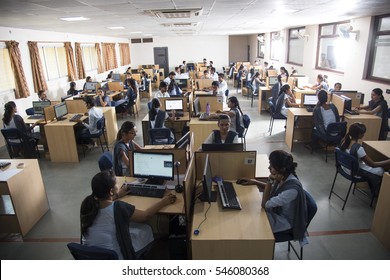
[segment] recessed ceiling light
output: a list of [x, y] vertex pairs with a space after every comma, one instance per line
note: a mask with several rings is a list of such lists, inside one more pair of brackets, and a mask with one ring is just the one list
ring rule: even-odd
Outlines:
[[85, 17], [79, 16], [77, 17], [68, 17], [60, 18], [61, 20], [66, 21], [85, 21], [90, 19]]
[[124, 29], [124, 27], [122, 26], [115, 26], [113, 27], [107, 27], [108, 29], [115, 30]]

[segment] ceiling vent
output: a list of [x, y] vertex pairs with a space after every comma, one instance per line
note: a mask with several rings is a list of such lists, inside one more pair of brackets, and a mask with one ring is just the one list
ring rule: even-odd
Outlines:
[[172, 10], [168, 9], [158, 10], [150, 10], [149, 12], [156, 17], [159, 18], [175, 19], [182, 18], [191, 18], [196, 17], [202, 15], [202, 11], [204, 11], [200, 8], [195, 8], [193, 9], [180, 9]]
[[160, 24], [165, 27], [178, 28], [190, 28], [197, 27], [198, 23], [162, 23], [164, 24]]

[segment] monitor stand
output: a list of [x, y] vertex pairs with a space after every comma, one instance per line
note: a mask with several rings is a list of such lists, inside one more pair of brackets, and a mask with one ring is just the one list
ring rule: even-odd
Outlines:
[[156, 185], [163, 185], [165, 180], [163, 179], [153, 178], [149, 178], [145, 183], [145, 184]]
[[[216, 202], [217, 198], [217, 191], [211, 191], [210, 203], [211, 202]], [[200, 201], [203, 202], [208, 202], [207, 196], [203, 193], [199, 196]]]

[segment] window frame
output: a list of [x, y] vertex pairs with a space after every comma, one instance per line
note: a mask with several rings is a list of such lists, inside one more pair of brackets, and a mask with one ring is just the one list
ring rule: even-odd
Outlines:
[[14, 73], [12, 67], [11, 59], [9, 53], [9, 51], [7, 47], [4, 42], [0, 42], [1, 55], [3, 55], [3, 51], [7, 57], [8, 61], [4, 61], [4, 63], [1, 68], [2, 69], [4, 70], [4, 75], [0, 75], [5, 79], [0, 83], [0, 95], [10, 93], [14, 91], [16, 87]]
[[286, 63], [299, 66], [303, 66], [303, 61], [300, 63], [290, 61], [290, 46], [291, 40], [302, 40], [303, 42], [303, 39], [299, 38], [292, 38], [291, 35], [294, 30], [295, 30], [299, 33], [300, 30], [305, 30], [306, 32], [306, 27], [304, 26], [300, 26], [302, 27], [297, 27], [288, 29], [288, 37], [287, 52], [287, 56]]
[[[65, 58], [60, 59], [66, 61], [66, 52], [65, 47], [63, 43], [62, 44], [56, 43], [46, 43], [42, 44], [38, 43], [38, 47], [40, 51], [41, 50], [40, 54], [43, 54], [43, 58], [42, 56], [40, 57], [42, 65], [43, 70], [45, 75], [46, 81], [52, 81], [64, 78], [68, 78], [68, 74], [67, 65], [60, 65], [60, 61], [58, 51], [59, 48], [63, 48], [65, 50], [63, 53], [65, 54]], [[55, 62], [48, 61], [48, 59], [46, 55], [46, 48], [54, 48], [55, 58]], [[55, 64], [55, 65], [57, 69], [57, 75], [53, 75], [51, 72], [51, 76], [55, 76], [49, 78], [48, 66], [48, 62], [51, 63]], [[66, 73], [66, 75], [65, 76], [61, 76], [62, 71]], [[63, 71], [65, 69], [60, 69], [61, 67], [65, 67], [67, 71]]]
[[264, 38], [263, 42], [262, 42], [256, 38], [257, 42], [257, 58], [264, 58], [265, 56], [265, 33], [261, 33], [257, 35], [257, 37], [261, 37], [262, 36]]
[[[276, 48], [273, 45], [274, 42], [275, 44], [277, 40], [278, 42], [278, 44], [282, 44], [281, 37], [281, 31], [275, 31], [270, 33], [270, 60], [278, 61], [281, 59], [276, 56], [281, 55], [281, 53], [275, 53]], [[275, 39], [274, 40], [273, 35], [277, 35], [275, 34], [279, 34], [279, 39]], [[281, 45], [280, 47], [282, 47]]]
[[[94, 44], [80, 44], [80, 45], [82, 52], [82, 56], [84, 67], [86, 72], [96, 71], [97, 69], [97, 56], [96, 49]], [[89, 51], [89, 59], [87, 60], [86, 58], [85, 51], [87, 48]], [[90, 67], [92, 68], [87, 68], [87, 66]], [[92, 60], [95, 59], [95, 61]]]

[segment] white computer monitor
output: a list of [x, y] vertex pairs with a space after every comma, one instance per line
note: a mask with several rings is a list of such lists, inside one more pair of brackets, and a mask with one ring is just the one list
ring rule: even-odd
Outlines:
[[173, 153], [153, 153], [137, 151], [134, 151], [132, 157], [132, 165], [133, 177], [140, 178], [147, 178], [153, 180], [174, 180], [174, 157]]
[[49, 101], [33, 101], [33, 110], [35, 115], [44, 115], [44, 108], [45, 108], [51, 105], [51, 102]]
[[86, 89], [88, 91], [96, 91], [96, 85], [99, 83], [95, 82], [86, 82], [85, 90]]
[[168, 111], [174, 110], [179, 111], [183, 111], [183, 100], [181, 99], [176, 99], [168, 98], [170, 99], [165, 99], [165, 110]]
[[316, 94], [304, 94], [303, 97], [303, 105], [305, 106], [309, 106], [313, 107], [318, 103], [318, 99]]

